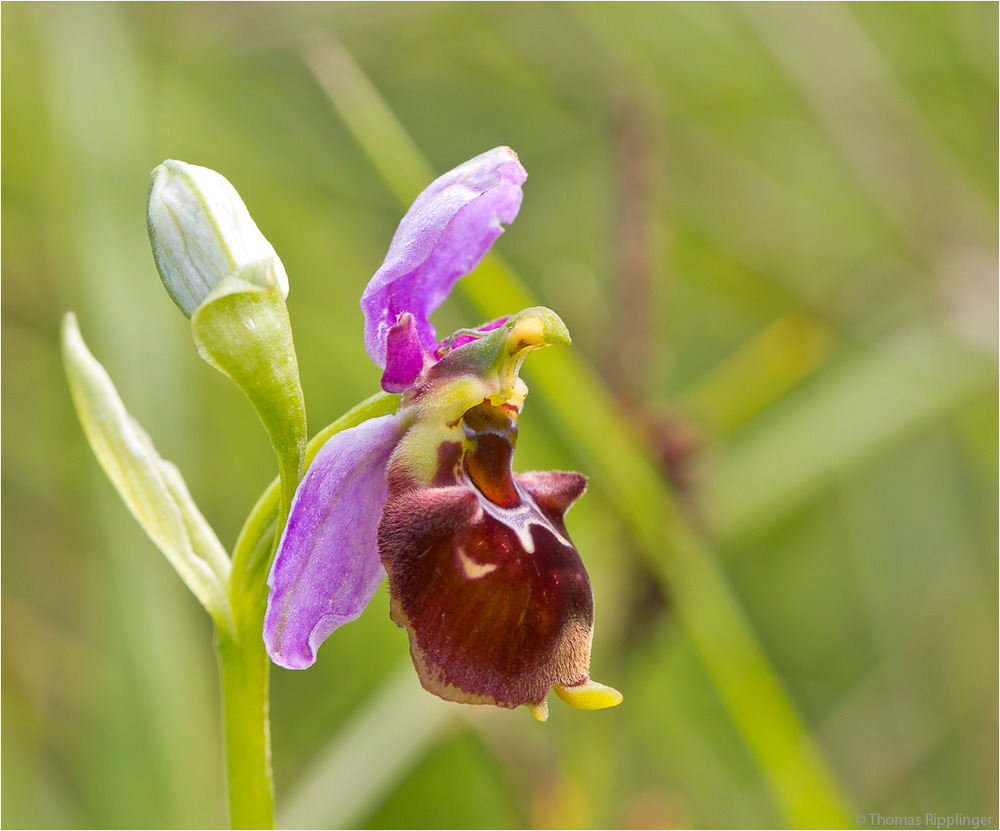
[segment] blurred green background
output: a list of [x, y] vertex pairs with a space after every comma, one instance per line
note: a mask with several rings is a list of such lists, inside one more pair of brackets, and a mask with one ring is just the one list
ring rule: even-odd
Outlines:
[[[575, 358], [592, 367], [603, 387], [557, 392], [554, 350], [530, 357], [516, 468], [582, 469], [592, 486], [568, 522], [593, 579], [598, 610], [592, 676], [624, 691], [622, 707], [584, 714], [553, 700], [551, 718], [443, 704], [419, 691], [383, 588], [363, 618], [333, 635], [309, 672], [273, 671], [272, 725], [280, 823], [309, 827], [731, 827], [837, 823], [836, 814], [791, 814], [778, 782], [819, 775], [846, 823], [882, 816], [997, 816], [997, 5], [993, 3], [749, 4], [3, 3], [2, 12], [3, 312], [3, 826], [8, 827], [206, 827], [225, 823], [217, 684], [209, 620], [121, 505], [93, 459], [74, 416], [57, 353], [57, 324], [68, 309], [163, 456], [176, 462], [227, 546], [275, 468], [269, 444], [241, 394], [195, 355], [187, 322], [163, 293], [149, 251], [143, 210], [149, 170], [168, 157], [219, 169], [238, 189], [291, 275], [289, 306], [313, 432], [377, 389], [379, 375], [363, 351], [358, 300], [420, 180], [406, 156], [418, 147], [437, 174], [499, 143], [515, 147], [530, 175], [521, 214], [496, 247], [531, 293], [568, 322]], [[489, 271], [471, 278], [434, 318], [442, 334], [517, 309], [492, 307]], [[600, 452], [606, 413], [657, 478], [652, 489]], [[770, 732], [774, 723], [815, 751], [810, 774]], [[591, 425], [598, 448], [578, 438]]]

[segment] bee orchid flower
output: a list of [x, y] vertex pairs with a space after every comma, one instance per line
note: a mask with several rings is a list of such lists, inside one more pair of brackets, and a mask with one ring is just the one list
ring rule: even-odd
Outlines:
[[544, 721], [550, 688], [574, 708], [598, 709], [620, 703], [621, 694], [588, 678], [594, 613], [590, 580], [565, 526], [565, 513], [586, 489], [586, 479], [575, 472], [512, 472], [518, 417], [528, 391], [518, 372], [526, 355], [534, 349], [571, 342], [564, 323], [549, 309], [536, 307], [439, 340], [429, 318], [460, 278], [472, 271], [518, 212], [526, 173], [512, 149], [501, 147], [482, 154], [437, 179], [421, 193], [401, 221], [383, 263], [361, 296], [366, 351], [382, 372], [382, 389], [400, 395], [400, 409], [333, 435], [319, 451], [297, 489], [270, 573], [263, 640], [274, 663], [297, 670], [314, 664], [319, 646], [335, 629], [359, 616], [388, 575], [391, 618], [407, 632], [414, 666], [425, 689], [449, 701], [514, 708], [523, 704]]

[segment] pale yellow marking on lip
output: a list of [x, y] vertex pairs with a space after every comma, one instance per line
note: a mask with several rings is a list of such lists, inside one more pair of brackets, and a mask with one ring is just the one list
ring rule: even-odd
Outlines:
[[472, 560], [460, 546], [458, 553], [462, 565], [463, 571], [468, 578], [473, 580], [481, 578], [494, 571], [498, 568], [498, 564], [483, 564]]

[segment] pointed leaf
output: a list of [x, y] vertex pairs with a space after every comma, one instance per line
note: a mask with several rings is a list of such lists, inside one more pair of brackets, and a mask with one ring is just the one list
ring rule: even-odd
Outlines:
[[88, 440], [98, 460], [130, 511], [198, 599], [219, 625], [232, 630], [232, 613], [228, 599], [229, 561], [221, 544], [195, 505], [177, 469], [158, 455], [148, 435], [128, 413], [106, 371], [88, 350], [80, 334], [75, 316], [69, 313], [64, 319], [62, 329], [63, 358], [73, 400]]

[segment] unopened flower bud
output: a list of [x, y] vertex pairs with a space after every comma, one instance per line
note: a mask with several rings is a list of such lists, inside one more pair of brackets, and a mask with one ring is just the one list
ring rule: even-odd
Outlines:
[[247, 266], [266, 260], [272, 260], [271, 272], [282, 298], [287, 297], [288, 281], [284, 268], [271, 245], [257, 227], [236, 190], [222, 175], [210, 169], [168, 159], [152, 171], [147, 202], [147, 224], [155, 262], [163, 283], [174, 302], [189, 318], [219, 282]]

